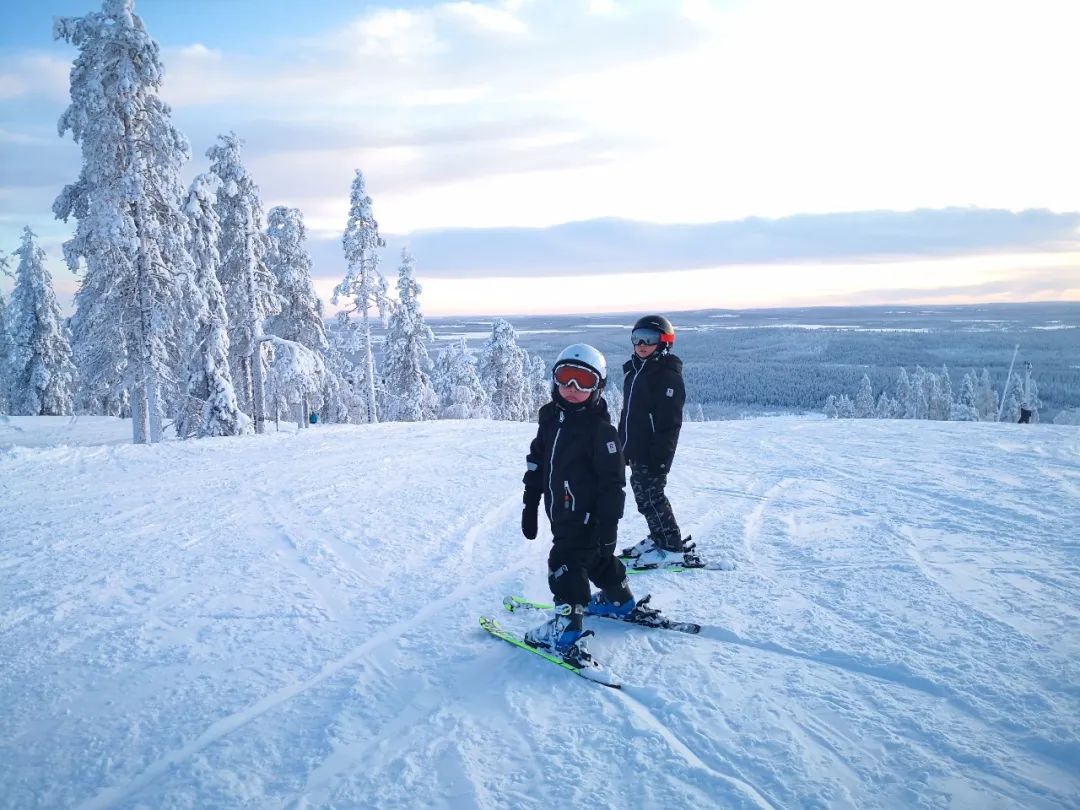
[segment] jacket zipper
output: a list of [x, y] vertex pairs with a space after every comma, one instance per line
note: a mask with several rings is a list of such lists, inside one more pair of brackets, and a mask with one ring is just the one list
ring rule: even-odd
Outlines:
[[626, 417], [624, 421], [625, 427], [625, 435], [623, 438], [623, 444], [624, 448], [628, 444], [631, 427], [630, 424], [631, 409], [634, 387], [639, 374], [644, 367], [644, 363], [634, 371], [634, 377], [631, 383], [630, 391], [625, 404], [626, 413]]
[[553, 484], [553, 477], [555, 456], [558, 440], [561, 434], [562, 424], [566, 414], [560, 410], [559, 417], [559, 426], [552, 444], [552, 449], [549, 461], [549, 473], [548, 490], [549, 498], [548, 515], [550, 521], [553, 517], [555, 500]]
[[571, 512], [576, 511], [576, 499], [571, 490], [569, 481], [567, 479], [564, 483], [564, 504], [568, 504]]

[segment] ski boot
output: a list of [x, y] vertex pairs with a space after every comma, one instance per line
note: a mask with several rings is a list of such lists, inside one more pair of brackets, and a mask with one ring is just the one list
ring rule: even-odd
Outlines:
[[588, 636], [593, 635], [592, 631], [581, 631], [582, 605], [556, 604], [555, 616], [525, 633], [524, 642], [530, 646], [547, 650], [578, 666], [591, 665], [592, 660], [585, 641]]
[[622, 619], [630, 615], [636, 609], [637, 601], [627, 590], [627, 596], [620, 600], [610, 599], [602, 592], [597, 592], [592, 595], [586, 609], [586, 614], [591, 615]]
[[643, 570], [680, 566], [686, 568], [701, 568], [706, 566], [689, 535], [685, 540], [679, 541], [678, 546], [666, 547], [658, 546], [640, 555], [633, 559], [631, 565], [634, 569]]
[[656, 548], [656, 544], [651, 535], [646, 537], [637, 543], [621, 550], [620, 557], [625, 558], [636, 558], [647, 552]]

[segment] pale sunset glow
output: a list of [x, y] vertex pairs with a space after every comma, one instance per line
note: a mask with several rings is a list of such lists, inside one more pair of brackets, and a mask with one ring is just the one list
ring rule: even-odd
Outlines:
[[[363, 169], [381, 230], [390, 244], [383, 261], [392, 272], [399, 247], [411, 245], [430, 314], [565, 311], [568, 278], [583, 292], [581, 311], [778, 306], [911, 300], [961, 302], [1077, 299], [1080, 237], [1073, 214], [1080, 209], [1080, 119], [1070, 101], [1080, 69], [1080, 5], [1064, 0], [1025, 3], [823, 0], [533, 2], [319, 3], [298, 15], [291, 3], [240, 0], [187, 11], [166, 0], [137, 0], [135, 9], [161, 46], [167, 76], [161, 93], [192, 145], [191, 176], [206, 168], [205, 151], [220, 131], [236, 131], [267, 208], [284, 203], [304, 211], [319, 291], [330, 291], [345, 270], [340, 248], [353, 169]], [[49, 40], [50, 17], [90, 12], [97, 0], [47, 0], [5, 7], [0, 52], [0, 250], [12, 250], [22, 225], [33, 225], [57, 270], [68, 227], [51, 219], [51, 202], [75, 173], [78, 146], [55, 137], [55, 123], [66, 102], [70, 50]], [[894, 233], [890, 223], [867, 229], [865, 220], [803, 255], [789, 242], [788, 220], [803, 236], [831, 218], [881, 213], [917, 217], [900, 244], [876, 245]], [[635, 243], [594, 238], [588, 250], [570, 251], [559, 227], [572, 223], [601, 230], [612, 219], [650, 230], [655, 256], [635, 266]], [[961, 239], [953, 231], [956, 210], [999, 213], [993, 225], [970, 225]], [[66, 306], [78, 279], [56, 272], [58, 292]], [[722, 233], [688, 233], [683, 226], [728, 223]], [[1016, 217], [1016, 233], [1001, 239], [1001, 217]], [[1028, 228], [1031, 217], [1058, 217], [1051, 227]], [[553, 256], [546, 272], [536, 260]]]

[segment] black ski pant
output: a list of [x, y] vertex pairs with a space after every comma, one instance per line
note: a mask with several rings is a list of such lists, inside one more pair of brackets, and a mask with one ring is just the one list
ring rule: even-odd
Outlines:
[[556, 537], [549, 555], [549, 586], [556, 602], [569, 604], [582, 609], [575, 609], [571, 616], [571, 629], [581, 630], [582, 611], [591, 599], [590, 581], [602, 590], [610, 600], [621, 602], [633, 597], [628, 586], [624, 564], [614, 555], [615, 545], [582, 545], [579, 538], [569, 539]]
[[682, 535], [665, 492], [667, 475], [653, 472], [648, 465], [635, 462], [630, 463], [630, 482], [638, 510], [646, 519], [650, 534], [656, 544], [662, 548], [672, 550], [681, 550], [683, 546]]

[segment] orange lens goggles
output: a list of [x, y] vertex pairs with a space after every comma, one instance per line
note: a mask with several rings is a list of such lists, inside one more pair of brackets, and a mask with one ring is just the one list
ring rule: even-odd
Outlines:
[[574, 387], [583, 392], [592, 392], [598, 387], [600, 380], [596, 372], [582, 367], [569, 365], [560, 365], [553, 371], [553, 378], [557, 384], [567, 387]]

